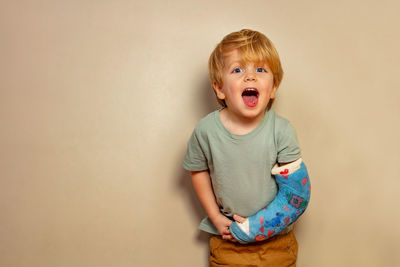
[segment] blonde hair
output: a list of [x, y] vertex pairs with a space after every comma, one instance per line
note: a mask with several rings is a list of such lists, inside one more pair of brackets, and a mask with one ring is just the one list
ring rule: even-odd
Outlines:
[[[274, 85], [277, 89], [283, 77], [283, 71], [279, 57], [279, 56], [272, 42], [263, 34], [259, 32], [247, 29], [244, 29], [240, 31], [231, 33], [224, 37], [211, 54], [208, 62], [210, 82], [212, 84], [216, 83], [219, 87], [223, 86], [222, 76], [223, 62], [223, 58], [224, 54], [233, 50], [238, 49], [242, 57], [243, 63], [252, 62], [259, 64], [262, 63], [268, 65], [273, 74]], [[226, 106], [225, 101], [220, 99], [217, 96], [217, 100], [222, 106]]]

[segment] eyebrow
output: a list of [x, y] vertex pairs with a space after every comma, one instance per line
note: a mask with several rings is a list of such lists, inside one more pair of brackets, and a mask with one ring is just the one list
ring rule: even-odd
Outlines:
[[225, 64], [224, 63], [223, 68], [231, 68], [235, 65], [237, 65], [241, 66], [242, 65], [240, 61], [235, 61], [233, 62], [229, 63], [231, 64]]

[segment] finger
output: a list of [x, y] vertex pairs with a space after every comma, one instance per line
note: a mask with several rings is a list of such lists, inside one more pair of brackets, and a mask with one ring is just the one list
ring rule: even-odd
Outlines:
[[227, 240], [231, 240], [232, 236], [230, 235], [222, 235], [222, 239]]
[[227, 235], [222, 235], [222, 237], [223, 239], [229, 241], [234, 242], [237, 240], [230, 234], [225, 234]]
[[234, 243], [238, 241], [232, 236], [234, 235], [230, 235], [230, 237], [229, 241], [233, 242]]
[[226, 227], [229, 227], [233, 222], [233, 221], [227, 218], [226, 219], [224, 223]]
[[235, 214], [233, 217], [235, 221], [240, 222], [238, 223], [242, 223], [247, 219]]
[[222, 233], [224, 235], [230, 235], [230, 231], [229, 228], [225, 228]]
[[232, 236], [233, 237], [229, 240], [232, 242], [236, 243], [238, 241]]

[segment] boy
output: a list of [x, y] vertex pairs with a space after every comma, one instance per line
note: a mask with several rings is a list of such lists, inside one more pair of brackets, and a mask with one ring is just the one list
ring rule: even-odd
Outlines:
[[[227, 35], [217, 46], [210, 57], [209, 64], [210, 79], [216, 96], [222, 108], [209, 114], [198, 123], [188, 143], [188, 149], [183, 164], [184, 168], [190, 171], [196, 193], [208, 216], [200, 224], [199, 229], [213, 234], [210, 239], [210, 266], [226, 265], [231, 266], [241, 265], [250, 266], [294, 266], [297, 258], [297, 243], [290, 225], [305, 211], [309, 198], [309, 181], [305, 167], [300, 158], [300, 149], [297, 143], [295, 131], [288, 121], [280, 117], [269, 109], [275, 96], [276, 91], [282, 79], [283, 73], [278, 54], [269, 39], [261, 33], [250, 30], [243, 30]], [[274, 178], [274, 174], [279, 187], [279, 194]]]

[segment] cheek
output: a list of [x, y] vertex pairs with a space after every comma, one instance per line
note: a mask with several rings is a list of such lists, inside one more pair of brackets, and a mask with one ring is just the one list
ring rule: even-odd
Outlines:
[[269, 94], [271, 91], [272, 93], [273, 87], [273, 85], [269, 83], [267, 83], [264, 85], [265, 91], [265, 92]]
[[269, 93], [270, 92], [273, 91], [274, 87], [273, 79], [272, 78], [270, 79], [269, 80], [265, 82], [265, 87]]

